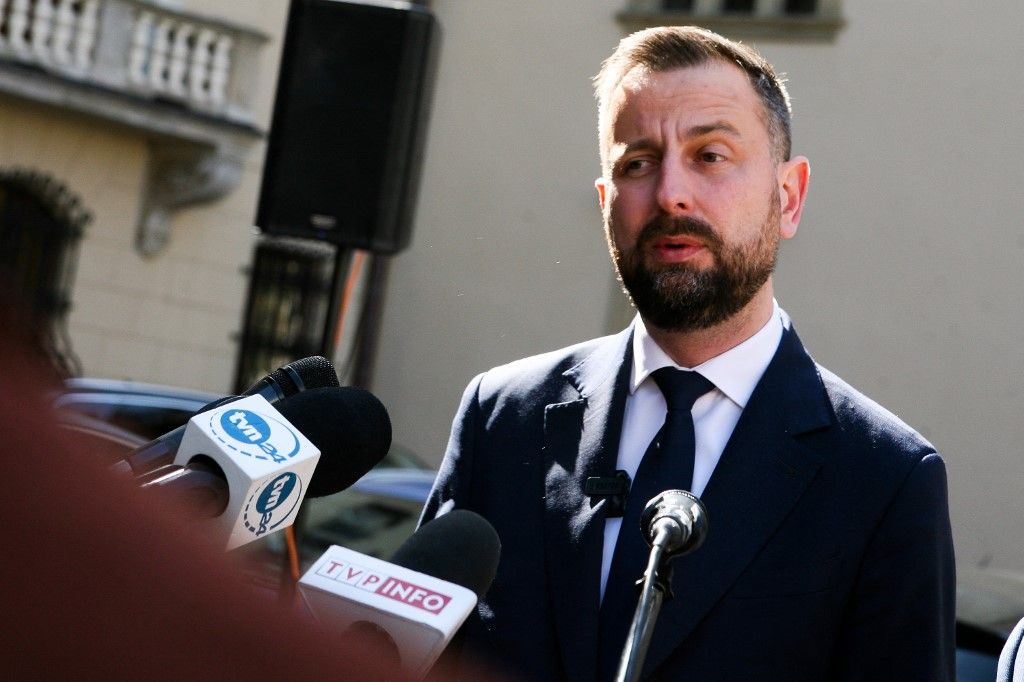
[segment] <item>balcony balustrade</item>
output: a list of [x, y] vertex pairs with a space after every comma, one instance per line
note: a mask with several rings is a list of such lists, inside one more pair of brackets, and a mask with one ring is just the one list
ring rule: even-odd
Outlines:
[[731, 38], [748, 39], [776, 39], [805, 41], [831, 41], [844, 25], [841, 12], [841, 0], [626, 0], [624, 11], [618, 15], [619, 22], [632, 31], [651, 26], [673, 24], [695, 24], [717, 31]]

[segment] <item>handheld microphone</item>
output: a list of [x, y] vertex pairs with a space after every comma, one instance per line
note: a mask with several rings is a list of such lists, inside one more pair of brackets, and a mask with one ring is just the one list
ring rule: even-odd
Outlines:
[[[273, 403], [311, 388], [339, 386], [338, 377], [331, 362], [322, 356], [311, 356], [293, 362], [278, 369], [261, 379], [239, 396], [229, 396], [216, 400], [201, 408], [196, 414], [200, 414], [246, 396], [259, 395]], [[181, 443], [187, 425], [183, 425], [132, 451], [123, 461], [116, 464], [115, 469], [127, 474], [142, 476], [172, 462]]]
[[338, 546], [330, 547], [299, 581], [299, 591], [314, 617], [327, 628], [357, 633], [374, 632], [384, 637], [398, 658], [397, 665], [403, 675], [420, 678], [430, 669], [494, 579], [500, 554], [500, 542], [493, 527], [479, 515], [465, 510], [455, 510], [425, 524], [409, 538], [388, 563]]
[[[174, 464], [147, 474], [142, 487], [162, 490], [179, 497], [195, 518], [210, 519], [220, 517], [221, 529], [246, 527], [251, 533], [233, 532], [229, 548], [257, 539], [266, 532], [291, 525], [295, 516], [284, 518], [262, 529], [250, 519], [249, 503], [240, 509], [243, 498], [252, 499], [248, 465], [254, 464], [250, 458], [269, 460], [275, 465], [273, 483], [302, 464], [302, 459], [282, 454], [270, 437], [259, 441], [265, 426], [271, 433], [279, 426], [278, 436], [289, 444], [288, 430], [292, 429], [320, 453], [311, 474], [291, 485], [302, 484], [294, 491], [300, 496], [286, 499], [293, 488], [282, 482], [276, 496], [272, 491], [266, 501], [255, 498], [255, 511], [264, 514], [279, 508], [296, 509], [304, 497], [319, 497], [332, 494], [348, 487], [376, 465], [389, 451], [391, 440], [391, 424], [384, 406], [369, 392], [353, 387], [328, 387], [308, 390], [280, 401], [273, 409], [259, 395], [237, 401], [191, 419]], [[231, 427], [237, 427], [251, 443], [259, 442], [263, 453], [238, 445]], [[256, 408], [247, 408], [248, 401], [255, 401], [262, 408], [273, 410], [273, 414], [261, 413]]]

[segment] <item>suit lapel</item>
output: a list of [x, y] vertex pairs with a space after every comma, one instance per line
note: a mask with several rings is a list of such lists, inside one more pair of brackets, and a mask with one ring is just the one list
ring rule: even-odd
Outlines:
[[705, 543], [694, 553], [674, 560], [672, 584], [675, 598], [664, 604], [655, 629], [644, 670], [648, 675], [683, 641], [736, 580], [774, 532], [814, 478], [823, 458], [799, 443], [794, 436], [829, 425], [831, 415], [815, 365], [792, 329], [785, 329], [779, 348], [742, 414], [702, 497], [708, 510], [709, 532]]
[[553, 614], [566, 677], [575, 680], [593, 680], [596, 667], [600, 572], [604, 524], [604, 501], [594, 505], [584, 493], [585, 479], [591, 476], [608, 476], [614, 470], [632, 358], [631, 346], [632, 332], [632, 327], [610, 338], [589, 356], [563, 375], [580, 396], [566, 402], [547, 405], [545, 412], [545, 549]]

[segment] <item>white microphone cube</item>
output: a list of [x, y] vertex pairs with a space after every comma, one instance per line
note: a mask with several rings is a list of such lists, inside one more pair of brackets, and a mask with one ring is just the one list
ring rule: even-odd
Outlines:
[[324, 627], [341, 633], [358, 622], [371, 622], [386, 631], [398, 648], [402, 673], [414, 677], [424, 676], [476, 605], [477, 597], [473, 591], [458, 585], [337, 546], [332, 546], [310, 568], [298, 583], [301, 595], [314, 616]]
[[197, 456], [204, 455], [211, 458], [224, 472], [229, 490], [228, 506], [220, 516], [211, 520], [217, 532], [222, 535], [229, 550], [290, 526], [295, 519], [320, 456], [320, 451], [296, 429], [263, 397], [256, 395], [237, 400], [194, 416], [190, 419], [173, 464], [184, 466]]

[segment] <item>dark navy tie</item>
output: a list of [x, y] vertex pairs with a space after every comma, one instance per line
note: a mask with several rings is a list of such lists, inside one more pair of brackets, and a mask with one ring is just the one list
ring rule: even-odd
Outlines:
[[691, 409], [697, 399], [714, 388], [714, 384], [697, 372], [665, 367], [654, 371], [651, 376], [662, 391], [668, 408], [664, 424], [645, 452], [630, 488], [600, 611], [599, 644], [600, 657], [599, 678], [609, 679], [614, 675], [640, 593], [634, 585], [645, 569], [649, 548], [642, 536], [639, 520], [646, 503], [662, 491], [673, 489], [691, 490], [693, 476], [695, 441]]

